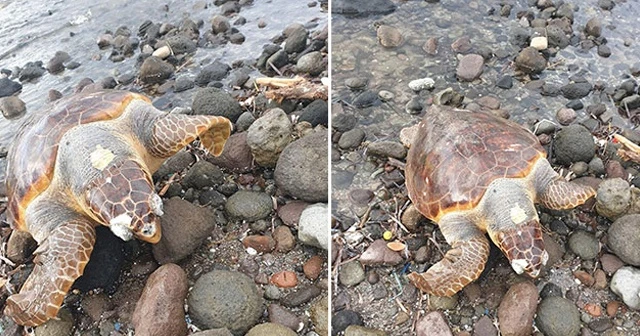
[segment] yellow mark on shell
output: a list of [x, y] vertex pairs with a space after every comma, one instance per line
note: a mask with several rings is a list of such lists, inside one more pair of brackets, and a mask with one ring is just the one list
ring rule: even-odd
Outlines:
[[111, 162], [112, 162], [115, 157], [115, 155], [108, 149], [103, 148], [101, 145], [97, 145], [95, 150], [90, 154], [90, 160], [93, 167], [99, 170], [103, 170]]
[[510, 210], [510, 215], [511, 219], [515, 224], [519, 224], [523, 222], [527, 219], [527, 216], [524, 210], [517, 204]]

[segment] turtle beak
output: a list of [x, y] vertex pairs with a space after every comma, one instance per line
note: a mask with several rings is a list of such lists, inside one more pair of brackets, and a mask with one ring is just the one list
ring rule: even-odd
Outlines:
[[508, 230], [504, 230], [498, 233], [494, 241], [510, 261], [512, 267], [517, 274], [526, 274], [532, 278], [538, 277], [543, 266], [547, 263], [549, 256], [545, 249], [539, 222], [536, 220], [531, 220], [514, 229]]

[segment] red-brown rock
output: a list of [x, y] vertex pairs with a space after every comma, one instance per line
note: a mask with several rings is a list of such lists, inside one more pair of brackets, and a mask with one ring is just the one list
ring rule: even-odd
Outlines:
[[450, 329], [443, 313], [439, 311], [433, 311], [425, 316], [417, 323], [416, 328], [416, 332], [417, 336], [453, 336], [452, 332]]
[[295, 273], [290, 271], [282, 271], [274, 274], [271, 278], [271, 283], [279, 287], [284, 288], [290, 288], [295, 287], [298, 283], [297, 277]]
[[303, 271], [306, 277], [312, 280], [317, 279], [320, 275], [322, 271], [322, 266], [324, 262], [323, 258], [317, 255], [315, 255], [305, 262], [303, 266]]
[[537, 307], [538, 293], [536, 286], [531, 281], [524, 281], [511, 286], [503, 298], [498, 309], [498, 320], [501, 334], [505, 336], [528, 336], [532, 334], [533, 330], [532, 326]]
[[275, 248], [276, 244], [275, 240], [271, 237], [262, 235], [250, 235], [246, 237], [242, 240], [244, 247], [250, 247], [261, 253], [267, 253], [273, 251]]

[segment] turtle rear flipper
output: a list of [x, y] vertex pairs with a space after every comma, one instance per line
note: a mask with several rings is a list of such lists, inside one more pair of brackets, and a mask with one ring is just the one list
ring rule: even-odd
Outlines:
[[35, 266], [32, 272], [22, 287], [19, 293], [12, 295], [7, 299], [4, 314], [12, 318], [17, 324], [27, 326], [37, 326], [56, 316], [68, 291], [76, 279], [81, 276], [92, 252], [95, 240], [95, 231], [93, 222], [79, 214], [69, 218], [69, 212], [64, 212], [56, 216], [52, 210], [47, 220], [63, 222], [51, 232], [47, 238], [41, 242], [34, 259]]
[[430, 294], [449, 297], [460, 291], [463, 287], [477, 279], [481, 274], [488, 259], [490, 248], [488, 240], [482, 232], [472, 224], [467, 222], [462, 222], [449, 228], [443, 225], [452, 224], [443, 219], [440, 223], [443, 234], [452, 247], [440, 261], [423, 273], [411, 273], [408, 277], [411, 283], [419, 289]]
[[571, 209], [584, 203], [591, 197], [595, 196], [596, 192], [592, 187], [572, 182], [567, 181], [561, 178], [557, 178], [548, 184], [547, 188], [540, 194], [538, 196], [538, 202], [549, 209], [560, 210]]
[[152, 155], [163, 158], [168, 157], [173, 155], [192, 141], [199, 137], [204, 147], [213, 155], [218, 156], [222, 152], [225, 143], [231, 132], [231, 124], [229, 120], [223, 117], [209, 116], [200, 115], [194, 116], [175, 114], [168, 114], [157, 119], [153, 126], [153, 131], [150, 138], [150, 142], [146, 147]]

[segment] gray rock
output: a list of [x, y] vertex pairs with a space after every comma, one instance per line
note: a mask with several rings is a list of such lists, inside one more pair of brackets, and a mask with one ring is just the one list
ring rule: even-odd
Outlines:
[[336, 105], [333, 105], [332, 108], [332, 125], [331, 123], [332, 128], [339, 132], [345, 132], [350, 130], [354, 128], [357, 122], [357, 118], [353, 114], [345, 113], [335, 113]]
[[186, 188], [203, 189], [207, 187], [212, 187], [224, 183], [224, 176], [221, 170], [216, 166], [209, 162], [204, 160], [200, 160], [193, 165], [187, 172], [182, 181], [182, 185]]
[[296, 65], [296, 69], [298, 73], [306, 73], [311, 75], [316, 76], [322, 73], [326, 68], [325, 61], [320, 51], [315, 51], [304, 55], [298, 59]]
[[205, 88], [198, 91], [195, 96], [192, 105], [192, 109], [196, 115], [205, 115], [222, 116], [227, 118], [232, 122], [236, 122], [238, 118], [243, 112], [239, 103], [228, 94], [216, 88]]
[[195, 83], [199, 86], [207, 86], [210, 82], [214, 81], [218, 81], [224, 79], [228, 74], [231, 69], [228, 65], [218, 61], [214, 61], [214, 62], [202, 68], [198, 74], [195, 79]]
[[0, 97], [5, 97], [13, 95], [18, 92], [22, 90], [22, 85], [18, 82], [13, 81], [8, 78], [4, 77], [0, 79]]
[[577, 114], [575, 110], [567, 108], [562, 108], [556, 112], [556, 118], [560, 124], [565, 126], [570, 124], [576, 120], [577, 116]]
[[368, 145], [368, 155], [374, 155], [384, 157], [391, 157], [399, 159], [403, 159], [406, 157], [407, 151], [405, 147], [401, 143], [393, 141], [380, 141], [376, 142], [373, 142]]
[[602, 57], [606, 58], [611, 56], [612, 52], [608, 45], [598, 45], [597, 50], [597, 54]]
[[571, 250], [583, 260], [588, 260], [596, 258], [598, 254], [599, 250], [599, 243], [595, 236], [582, 230], [577, 230], [569, 237], [568, 244]]
[[27, 262], [33, 252], [38, 246], [36, 241], [32, 237], [30, 233], [25, 231], [13, 230], [10, 236], [6, 246], [6, 257], [13, 262], [17, 264], [23, 264]]
[[75, 324], [73, 316], [70, 311], [66, 308], [61, 308], [57, 315], [57, 319], [50, 319], [45, 323], [35, 328], [35, 336], [63, 336], [72, 335], [74, 324]]
[[459, 80], [464, 81], [472, 81], [480, 77], [483, 71], [484, 62], [484, 58], [482, 56], [475, 54], [469, 54], [462, 57], [458, 65], [456, 73]]
[[538, 50], [532, 47], [527, 47], [520, 52], [516, 58], [515, 62], [517, 67], [524, 72], [530, 74], [536, 74], [542, 72], [546, 67], [546, 60]]
[[366, 87], [369, 81], [365, 78], [359, 77], [353, 77], [345, 80], [345, 85], [349, 88], [353, 90], [358, 90], [362, 89]]
[[349, 326], [345, 329], [344, 336], [386, 336], [387, 334], [386, 332], [379, 330], [371, 328], [364, 327], [362, 326], [352, 325], [350, 326]]
[[556, 138], [554, 152], [557, 161], [561, 164], [566, 165], [570, 165], [571, 163], [581, 161], [588, 162], [594, 157], [596, 149], [596, 145], [590, 132], [583, 125], [569, 125], [558, 132]]
[[626, 215], [616, 220], [608, 229], [608, 244], [612, 251], [622, 260], [626, 263], [635, 266], [640, 266], [640, 215], [636, 214]]
[[226, 328], [236, 336], [243, 335], [253, 326], [257, 323], [263, 312], [263, 301], [254, 282], [247, 276], [239, 272], [216, 270], [201, 276], [195, 283], [188, 297], [189, 313], [196, 324], [203, 328]]
[[248, 221], [255, 221], [266, 218], [273, 211], [273, 202], [271, 198], [267, 193], [259, 192], [240, 190], [229, 197], [225, 206], [226, 212], [232, 217]]
[[579, 336], [581, 323], [579, 310], [574, 303], [561, 297], [552, 296], [542, 300], [538, 307], [536, 319], [536, 325], [546, 336]]
[[562, 93], [565, 98], [573, 100], [574, 99], [579, 99], [584, 97], [588, 95], [591, 91], [593, 87], [590, 83], [586, 82], [581, 82], [579, 83], [571, 83], [566, 85], [561, 88]]
[[202, 243], [211, 232], [216, 224], [216, 218], [212, 211], [205, 207], [200, 207], [177, 197], [164, 201], [164, 214], [161, 221], [162, 233], [162, 238], [157, 244], [153, 245], [153, 254], [155, 259], [161, 264], [178, 262], [191, 253]]
[[289, 310], [279, 305], [275, 304], [270, 304], [268, 308], [269, 321], [272, 323], [278, 324], [286, 327], [293, 331], [299, 332], [303, 329], [304, 325], [299, 317], [295, 314]]
[[348, 131], [342, 134], [338, 142], [338, 146], [343, 149], [349, 149], [358, 147], [364, 139], [366, 135], [364, 131], [360, 128], [356, 128]]
[[355, 97], [352, 103], [355, 107], [360, 108], [364, 108], [376, 105], [378, 105], [380, 102], [379, 98], [377, 93], [371, 90], [367, 90]]
[[322, 290], [316, 286], [312, 285], [311, 286], [301, 287], [298, 291], [290, 293], [280, 300], [281, 304], [286, 307], [296, 307], [308, 302], [312, 300], [321, 294]]
[[356, 260], [346, 263], [341, 265], [339, 270], [338, 277], [341, 284], [348, 287], [357, 285], [365, 279], [365, 273], [364, 268], [360, 262]]
[[513, 84], [513, 80], [512, 76], [506, 75], [502, 77], [496, 82], [496, 86], [503, 89], [508, 89], [512, 88]]
[[611, 282], [610, 287], [613, 292], [622, 298], [625, 304], [629, 307], [636, 310], [640, 310], [640, 269], [629, 266], [625, 266], [617, 270], [613, 276]]
[[297, 336], [296, 332], [295, 332], [288, 328], [282, 325], [274, 323], [263, 323], [255, 326], [248, 331], [245, 336]]
[[26, 114], [26, 106], [24, 102], [19, 98], [15, 96], [8, 96], [0, 98], [0, 111], [6, 119], [18, 119]]
[[304, 244], [318, 247], [323, 249], [328, 250], [329, 240], [329, 234], [327, 229], [327, 225], [329, 218], [327, 204], [321, 203], [316, 203], [305, 208], [300, 216], [298, 230], [298, 239]]
[[47, 70], [42, 66], [42, 62], [38, 61], [39, 62], [28, 62], [23, 68], [20, 72], [18, 76], [20, 82], [28, 82], [36, 79], [42, 76]]
[[555, 47], [562, 49], [566, 48], [570, 43], [569, 37], [565, 33], [562, 28], [556, 25], [551, 25], [546, 28], [548, 43], [550, 46]]
[[182, 150], [177, 153], [165, 161], [160, 167], [153, 175], [154, 180], [156, 180], [164, 178], [171, 174], [181, 172], [187, 168], [194, 163], [195, 163], [195, 159], [193, 155], [185, 150]]
[[382, 24], [376, 30], [379, 43], [384, 47], [389, 48], [394, 48], [399, 46], [403, 43], [404, 39], [399, 29], [394, 27]]
[[229, 22], [228, 18], [225, 17], [221, 15], [216, 15], [211, 19], [212, 23], [212, 30], [214, 34], [224, 33], [225, 32], [230, 29], [231, 26]]
[[387, 265], [394, 266], [400, 264], [403, 260], [402, 256], [397, 252], [390, 250], [387, 246], [385, 240], [379, 239], [371, 243], [371, 244], [362, 254], [359, 259], [362, 264], [369, 265]]
[[180, 76], [175, 80], [174, 85], [174, 92], [182, 92], [191, 89], [196, 86], [193, 80], [187, 76], [183, 75], [184, 76]]
[[288, 54], [297, 53], [303, 51], [306, 47], [308, 35], [308, 31], [301, 25], [295, 25], [285, 40], [285, 44], [284, 49]]
[[139, 78], [146, 84], [158, 84], [163, 82], [167, 79], [172, 75], [174, 71], [174, 67], [170, 64], [164, 61], [160, 58], [155, 56], [149, 56], [143, 63], [140, 69]]
[[612, 179], [607, 179], [601, 183], [598, 187], [596, 195], [596, 209], [599, 214], [610, 219], [614, 220], [625, 213], [629, 209], [632, 195], [629, 183], [621, 178], [616, 178]]
[[[191, 39], [184, 35], [176, 35], [167, 38], [163, 43], [169, 46], [174, 55], [178, 55], [191, 53], [195, 52], [197, 48], [196, 43], [191, 40]], [[160, 44], [155, 47], [161, 46], [163, 44]]]
[[588, 35], [595, 37], [600, 37], [601, 35], [602, 28], [602, 24], [600, 20], [596, 17], [590, 19], [587, 23], [585, 27], [585, 33]]
[[348, 326], [355, 325], [364, 325], [362, 318], [358, 312], [349, 309], [345, 309], [334, 313], [331, 320], [331, 329], [332, 335], [337, 335], [345, 330]]
[[599, 0], [598, 2], [598, 6], [605, 10], [612, 10], [615, 5], [614, 1], [610, 0]]
[[47, 70], [51, 73], [53, 74], [61, 72], [65, 69], [64, 63], [69, 61], [71, 58], [68, 53], [67, 53], [63, 51], [57, 51], [54, 56], [55, 57], [51, 58], [47, 64]]
[[634, 109], [640, 107], [640, 95], [635, 94], [630, 96], [629, 96], [622, 99], [620, 105], [629, 109], [629, 110]]
[[255, 118], [251, 112], [245, 112], [240, 115], [235, 125], [238, 132], [242, 132], [248, 130], [248, 129], [253, 123], [256, 119]]
[[291, 141], [292, 124], [288, 117], [282, 109], [276, 108], [268, 111], [254, 122], [247, 131], [247, 143], [251, 149], [253, 155], [257, 164], [267, 167], [271, 167], [275, 166], [281, 153], [284, 149]]
[[[279, 69], [280, 68], [286, 65], [289, 61], [287, 54], [283, 49], [277, 51], [268, 58], [265, 66], [267, 70], [272, 71], [270, 64]], [[315, 63], [314, 64], [315, 59], [311, 60], [312, 59], [305, 59], [303, 67], [308, 67], [305, 69], [314, 69]], [[302, 59], [304, 57], [304, 56], [300, 58]], [[299, 71], [302, 72], [304, 71]]]
[[328, 298], [325, 296], [318, 300], [312, 304], [310, 310], [310, 318], [314, 326], [317, 333], [321, 336], [327, 336], [329, 333], [329, 311]]
[[328, 189], [327, 184], [328, 176], [327, 161], [328, 163], [327, 142], [327, 130], [316, 130], [316, 131], [290, 144], [282, 151], [276, 165], [274, 173], [275, 183], [284, 193], [308, 202], [326, 202], [328, 198]]
[[214, 329], [211, 329], [194, 333], [195, 334], [191, 334], [191, 336], [233, 336], [233, 335], [228, 329], [224, 328], [218, 328]]
[[454, 336], [443, 313], [439, 311], [432, 311], [419, 320], [416, 326], [416, 336], [430, 336], [434, 335], [441, 336]]

